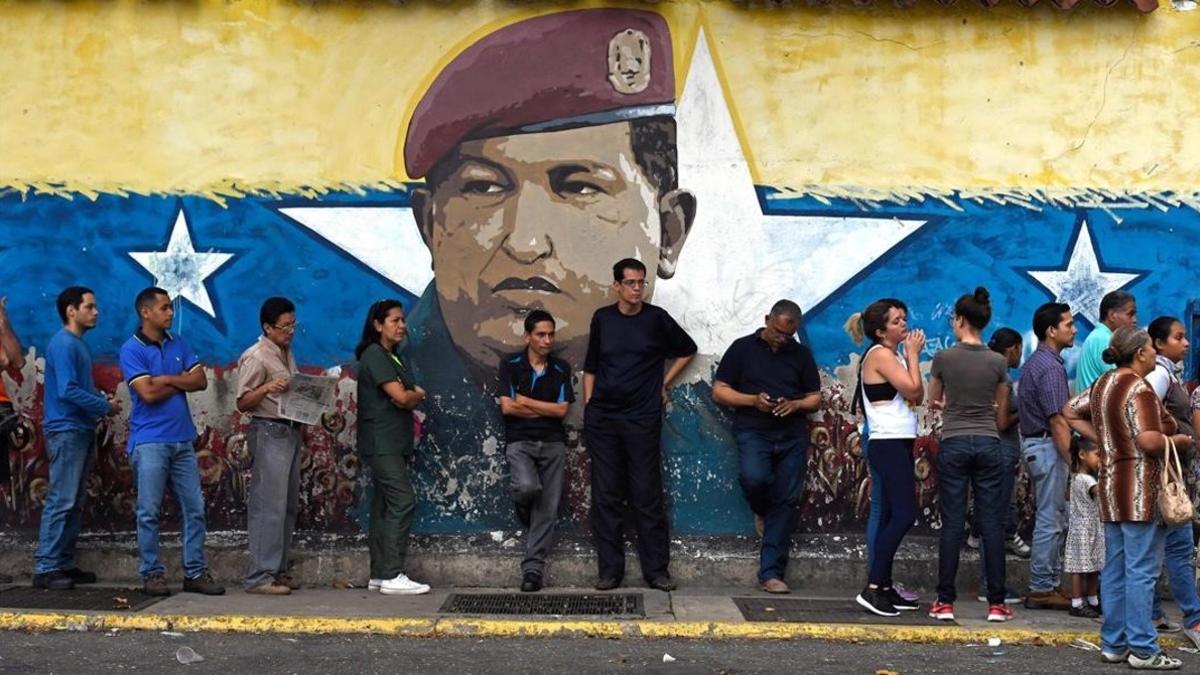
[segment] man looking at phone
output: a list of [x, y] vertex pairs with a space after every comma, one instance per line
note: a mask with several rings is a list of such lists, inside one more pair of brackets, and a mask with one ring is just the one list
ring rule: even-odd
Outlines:
[[789, 300], [779, 300], [771, 309], [762, 328], [733, 342], [723, 356], [714, 377], [713, 398], [717, 403], [734, 408], [733, 430], [738, 448], [740, 485], [755, 517], [756, 529], [761, 538], [759, 580], [761, 590], [770, 593], [789, 593], [790, 589], [784, 580], [792, 533], [803, 494], [809, 432], [807, 413], [817, 410], [821, 402], [819, 373], [810, 349], [796, 341], [795, 335], [802, 317], [800, 306]]

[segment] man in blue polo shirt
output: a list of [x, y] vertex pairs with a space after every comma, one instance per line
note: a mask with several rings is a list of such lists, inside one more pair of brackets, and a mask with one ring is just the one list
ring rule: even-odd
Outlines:
[[143, 593], [161, 597], [170, 594], [159, 554], [159, 514], [165, 488], [169, 485], [181, 510], [184, 579], [183, 590], [211, 595], [224, 594], [224, 588], [214, 582], [207, 568], [204, 552], [206, 517], [194, 444], [196, 433], [185, 392], [205, 390], [207, 381], [202, 365], [183, 338], [169, 333], [174, 311], [169, 294], [161, 288], [149, 287], [138, 294], [134, 305], [141, 321], [140, 328], [120, 349], [120, 364], [123, 376], [129, 387], [132, 404], [128, 447], [137, 485], [137, 535], [141, 562], [139, 571], [144, 581]]
[[739, 454], [739, 482], [755, 516], [756, 528], [761, 538], [759, 580], [761, 590], [771, 593], [790, 593], [784, 580], [792, 533], [804, 490], [806, 458], [809, 434], [807, 414], [818, 409], [821, 402], [819, 374], [811, 351], [794, 339], [802, 316], [800, 306], [789, 300], [780, 300], [771, 309], [762, 328], [733, 342], [722, 358], [714, 377], [713, 398], [717, 403], [735, 408], [733, 429]]
[[521, 565], [523, 593], [542, 589], [546, 556], [552, 546], [562, 488], [566, 449], [563, 420], [574, 397], [571, 381], [571, 368], [567, 362], [551, 355], [554, 345], [556, 325], [552, 316], [544, 310], [533, 310], [527, 314], [524, 323], [525, 351], [507, 356], [500, 362], [500, 404], [506, 427], [506, 452], [511, 474], [511, 488], [519, 520], [527, 529], [527, 554]]
[[34, 587], [55, 590], [68, 590], [81, 583], [95, 583], [95, 574], [80, 570], [75, 563], [75, 547], [81, 527], [83, 505], [86, 497], [86, 483], [95, 447], [95, 433], [98, 420], [113, 410], [113, 405], [97, 391], [93, 381], [91, 355], [82, 336], [96, 326], [99, 312], [94, 294], [90, 289], [74, 286], [61, 291], [57, 299], [57, 310], [64, 327], [50, 339], [45, 351], [44, 408], [43, 428], [47, 454], [50, 461], [50, 483], [41, 519], [33, 582]]

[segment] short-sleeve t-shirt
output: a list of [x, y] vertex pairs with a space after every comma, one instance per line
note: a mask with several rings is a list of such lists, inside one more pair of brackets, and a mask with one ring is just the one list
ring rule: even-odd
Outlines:
[[973, 435], [999, 438], [994, 404], [997, 387], [1008, 382], [1007, 363], [1004, 357], [986, 346], [977, 344], [958, 343], [952, 347], [938, 352], [934, 357], [931, 368], [931, 376], [940, 379], [943, 383], [946, 405], [943, 417], [942, 438]]
[[[553, 403], [569, 403], [575, 401], [571, 380], [571, 368], [568, 362], [550, 355], [541, 372], [534, 370], [527, 357], [527, 352], [521, 352], [502, 358], [499, 371], [500, 379], [499, 395], [514, 398], [519, 394], [535, 400]], [[562, 419], [542, 416], [534, 417], [505, 416], [506, 440], [510, 442], [527, 441], [550, 441], [565, 442], [565, 429]]]
[[[762, 329], [754, 333], [735, 340], [724, 353], [713, 379], [725, 383], [737, 391], [753, 395], [764, 393], [776, 398], [797, 399], [820, 390], [820, 377], [810, 348], [790, 339], [776, 352], [760, 337]], [[802, 413], [779, 417], [751, 406], [735, 408], [733, 428], [735, 432], [745, 431], [804, 433], [808, 428], [808, 416]]]
[[584, 371], [595, 376], [593, 391], [588, 404], [590, 408], [633, 416], [657, 416], [662, 414], [662, 392], [665, 360], [691, 356], [698, 350], [695, 342], [664, 309], [644, 302], [638, 314], [627, 316], [619, 311], [617, 304], [602, 307], [595, 312], [592, 319]]
[[415, 383], [411, 371], [399, 355], [387, 351], [377, 343], [367, 347], [357, 365], [357, 396], [358, 410], [357, 429], [359, 454], [366, 455], [398, 454], [405, 456], [411, 454], [414, 444], [414, 425], [412, 411], [396, 406], [382, 388], [388, 382], [398, 381], [407, 389], [414, 389]]

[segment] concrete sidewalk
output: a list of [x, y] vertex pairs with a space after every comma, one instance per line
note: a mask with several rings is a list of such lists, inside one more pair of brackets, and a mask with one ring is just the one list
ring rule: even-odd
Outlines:
[[[1066, 645], [1082, 640], [1098, 645], [1098, 623], [1071, 617], [1066, 612], [1032, 611], [1015, 605], [1016, 619], [1003, 624], [985, 622], [986, 606], [969, 597], [956, 602], [958, 624], [900, 625], [881, 618], [867, 623], [795, 623], [746, 621], [733, 601], [734, 597], [839, 599], [852, 607], [853, 594], [772, 596], [745, 588], [686, 588], [670, 593], [629, 586], [615, 592], [642, 593], [646, 618], [618, 619], [603, 617], [551, 616], [524, 617], [451, 615], [438, 612], [449, 593], [497, 593], [498, 589], [438, 589], [425, 596], [386, 596], [365, 589], [306, 588], [284, 597], [251, 596], [232, 586], [225, 597], [178, 593], [139, 612], [84, 612], [0, 609], [0, 630], [128, 630], [327, 634], [386, 634], [416, 637], [504, 637], [713, 638], [769, 639], [813, 638], [846, 641], [895, 641], [929, 643], [986, 644], [991, 637], [1006, 643]], [[1163, 635], [1164, 646], [1191, 646], [1182, 635]], [[596, 593], [590, 589], [548, 588], [543, 593]]]

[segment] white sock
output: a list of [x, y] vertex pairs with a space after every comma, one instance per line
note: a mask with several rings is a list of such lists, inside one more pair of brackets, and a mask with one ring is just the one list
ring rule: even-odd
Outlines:
[[1076, 597], [1071, 599], [1071, 604], [1073, 608], [1083, 608], [1083, 598]]
[[1090, 605], [1094, 606], [1098, 606], [1100, 601], [1098, 596], [1094, 595], [1089, 595], [1091, 596], [1087, 596], [1087, 600]]

